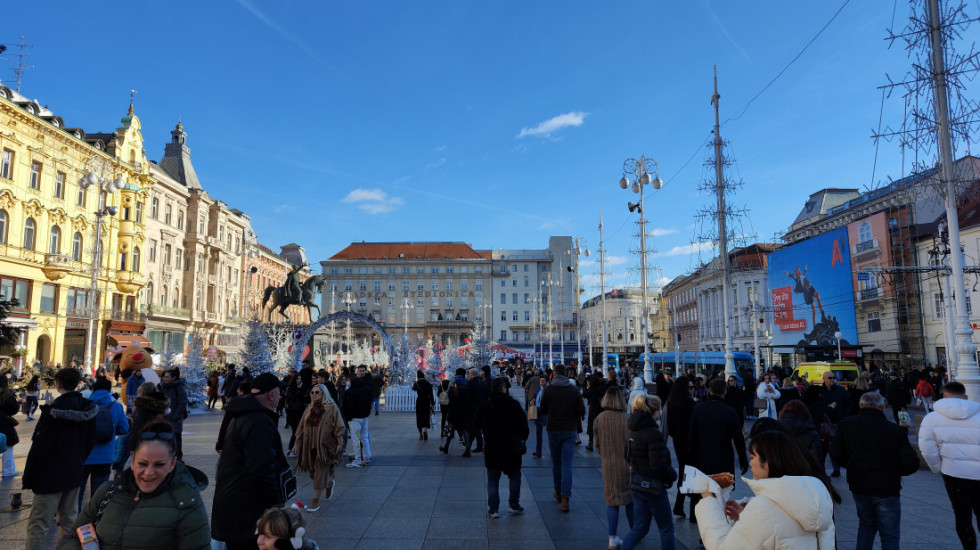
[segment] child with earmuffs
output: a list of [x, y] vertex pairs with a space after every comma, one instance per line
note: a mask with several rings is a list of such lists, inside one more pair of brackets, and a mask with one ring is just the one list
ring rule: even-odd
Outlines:
[[258, 548], [262, 550], [320, 550], [315, 541], [305, 538], [306, 531], [305, 526], [305, 521], [300, 511], [292, 508], [270, 508], [264, 512], [257, 522], [256, 532]]

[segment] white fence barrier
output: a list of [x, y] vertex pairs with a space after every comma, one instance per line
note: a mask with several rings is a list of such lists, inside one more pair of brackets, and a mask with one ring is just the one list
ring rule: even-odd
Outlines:
[[[415, 411], [416, 392], [407, 386], [389, 386], [385, 392], [385, 400], [384, 407], [386, 411], [405, 412]], [[434, 394], [435, 406], [434, 411], [440, 411], [440, 407], [437, 396]]]

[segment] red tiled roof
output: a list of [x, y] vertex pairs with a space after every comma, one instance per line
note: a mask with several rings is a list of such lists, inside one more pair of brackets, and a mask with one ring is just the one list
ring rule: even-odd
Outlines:
[[361, 242], [352, 244], [330, 258], [330, 260], [358, 260], [362, 259], [373, 260], [385, 259], [390, 260], [420, 260], [465, 259], [490, 259], [490, 251], [477, 252], [468, 244], [457, 242], [401, 243], [371, 243]]

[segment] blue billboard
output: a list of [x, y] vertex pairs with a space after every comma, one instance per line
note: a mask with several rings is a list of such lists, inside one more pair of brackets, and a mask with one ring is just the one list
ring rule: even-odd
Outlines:
[[841, 332], [841, 346], [858, 344], [852, 273], [846, 226], [781, 249], [769, 255], [769, 284], [771, 289], [774, 327], [773, 344], [799, 346], [813, 345], [832, 346], [838, 344], [834, 333]]

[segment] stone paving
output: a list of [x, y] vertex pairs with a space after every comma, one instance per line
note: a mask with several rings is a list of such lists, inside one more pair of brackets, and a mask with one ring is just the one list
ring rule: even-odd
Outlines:
[[[359, 469], [338, 468], [335, 494], [318, 512], [305, 514], [310, 536], [326, 549], [440, 549], [444, 548], [487, 549], [598, 549], [607, 547], [606, 520], [599, 457], [580, 446], [576, 449], [573, 492], [570, 513], [561, 513], [552, 495], [550, 459], [545, 441], [543, 458], [524, 457], [521, 500], [526, 512], [516, 517], [501, 513], [500, 519], [487, 518], [486, 487], [482, 455], [461, 458], [462, 446], [454, 442], [449, 457], [438, 451], [439, 440], [418, 441], [413, 413], [384, 412], [370, 418], [373, 466]], [[959, 548], [951, 511], [940, 477], [924, 469], [904, 480], [902, 535], [902, 549]], [[218, 411], [190, 416], [184, 425], [185, 462], [207, 473], [213, 483], [203, 494], [210, 512], [217, 455], [212, 448], [223, 413]], [[854, 505], [843, 477], [833, 482], [845, 498], [835, 514], [839, 548], [852, 548], [858, 531]], [[0, 510], [0, 549], [23, 548], [29, 510], [26, 506], [19, 511]], [[674, 518], [678, 549], [698, 549], [698, 527], [685, 519]], [[23, 469], [34, 424], [19, 417], [22, 442], [14, 450], [19, 471]], [[20, 491], [20, 477], [0, 480], [0, 506], [8, 506], [10, 493]], [[298, 499], [308, 502], [312, 495], [309, 477], [301, 473]], [[639, 548], [660, 548], [655, 526]], [[501, 479], [502, 512], [506, 510], [507, 477]], [[622, 511], [618, 534], [625, 537], [628, 527]], [[742, 482], [735, 497], [749, 496]], [[24, 505], [31, 504], [32, 493], [23, 492]], [[528, 446], [533, 451], [534, 428]], [[283, 428], [284, 441], [288, 439], [288, 430]]]

